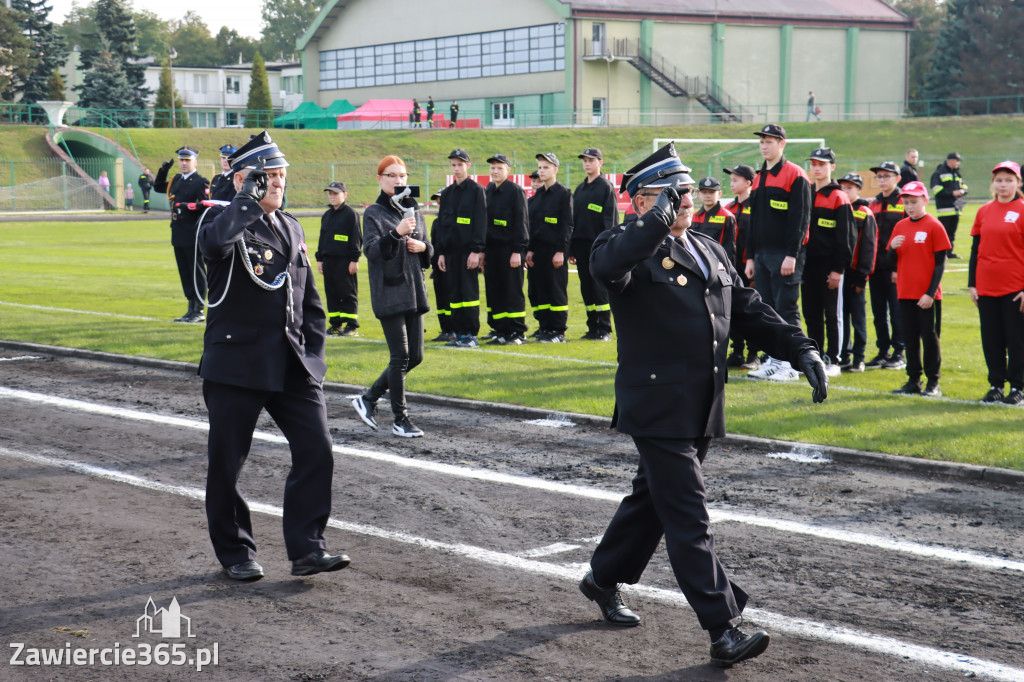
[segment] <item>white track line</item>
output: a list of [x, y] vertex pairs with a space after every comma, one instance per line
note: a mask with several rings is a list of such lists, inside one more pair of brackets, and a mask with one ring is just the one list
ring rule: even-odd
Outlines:
[[[996, 662], [909, 643], [894, 638], [785, 615], [751, 607], [743, 614], [749, 619], [790, 635], [843, 645], [921, 664], [1004, 681], [1017, 682], [1024, 681], [1024, 670]], [[538, 561], [467, 544], [444, 542], [372, 526], [329, 519], [328, 526], [342, 531], [420, 547], [429, 550], [460, 556], [480, 563], [573, 582], [580, 580], [581, 572], [578, 564], [568, 566]], [[87, 464], [1, 448], [0, 456], [64, 470], [200, 501], [204, 500], [204, 491], [198, 488], [160, 483], [136, 476]], [[677, 591], [639, 585], [627, 587], [628, 591], [644, 595], [650, 599], [676, 606], [686, 606], [685, 598]], [[251, 511], [281, 518], [283, 513], [282, 507], [258, 502], [248, 502]]]
[[21, 356], [6, 357], [0, 358], [0, 362], [16, 361], [31, 360], [40, 360], [43, 358], [40, 356], [25, 355]]
[[[822, 538], [844, 543], [865, 546], [927, 558], [932, 558], [970, 565], [988, 570], [1012, 570], [1024, 573], [1024, 561], [861, 533], [740, 512], [711, 509], [710, 514], [711, 522], [736, 522], [783, 532]], [[361, 458], [453, 477], [519, 487], [618, 503], [624, 493], [475, 468], [415, 459], [384, 452], [335, 445], [332, 450], [337, 454]], [[208, 431], [208, 422], [101, 405], [0, 386], [0, 398], [16, 399], [80, 412], [204, 431]], [[286, 445], [286, 439], [279, 434], [256, 431], [253, 440]]]

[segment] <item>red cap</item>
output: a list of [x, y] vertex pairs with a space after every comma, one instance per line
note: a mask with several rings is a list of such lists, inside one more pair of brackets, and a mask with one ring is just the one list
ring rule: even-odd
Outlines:
[[1003, 161], [995, 166], [992, 170], [993, 174], [1000, 170], [1007, 170], [1015, 174], [1019, 179], [1021, 176], [1021, 170], [1018, 163], [1010, 161]]
[[918, 181], [913, 181], [908, 183], [901, 188], [901, 192], [903, 195], [928, 197], [928, 193], [927, 189], [923, 183]]

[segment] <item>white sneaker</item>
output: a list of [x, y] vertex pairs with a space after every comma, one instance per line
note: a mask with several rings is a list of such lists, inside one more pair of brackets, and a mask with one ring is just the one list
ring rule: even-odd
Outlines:
[[766, 378], [771, 381], [794, 381], [800, 379], [800, 374], [794, 369], [788, 361], [777, 361], [773, 373]]
[[839, 365], [830, 363], [825, 368], [825, 372], [826, 376], [831, 377], [839, 377], [842, 373], [841, 369]]
[[747, 377], [758, 379], [767, 379], [775, 370], [778, 365], [778, 361], [773, 358], [769, 357], [765, 362], [761, 364], [759, 368], [748, 372]]

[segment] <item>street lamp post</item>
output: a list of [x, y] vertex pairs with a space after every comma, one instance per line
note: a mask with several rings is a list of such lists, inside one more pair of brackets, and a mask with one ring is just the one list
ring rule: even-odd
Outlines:
[[169, 56], [170, 93], [172, 112], [171, 129], [176, 128], [175, 94], [175, 91], [173, 75], [173, 61], [177, 56], [176, 50], [172, 47], [170, 47], [168, 56]]

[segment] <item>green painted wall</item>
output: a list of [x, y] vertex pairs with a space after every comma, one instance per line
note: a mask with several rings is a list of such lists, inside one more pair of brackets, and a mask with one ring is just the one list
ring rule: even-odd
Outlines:
[[[642, 57], [650, 58], [650, 52], [653, 46], [654, 30], [654, 22], [651, 20], [642, 20], [639, 45]], [[640, 80], [640, 107], [642, 111], [648, 111], [651, 107], [651, 93], [652, 83], [648, 77], [641, 75]]]
[[859, 39], [860, 31], [859, 27], [849, 27], [846, 32], [845, 95], [844, 102], [846, 115], [854, 113], [856, 105], [857, 81], [857, 69], [859, 49]]
[[779, 102], [780, 110], [784, 112], [788, 110], [790, 99], [790, 89], [792, 69], [792, 63], [793, 25], [784, 25], [780, 27], [779, 74]]

